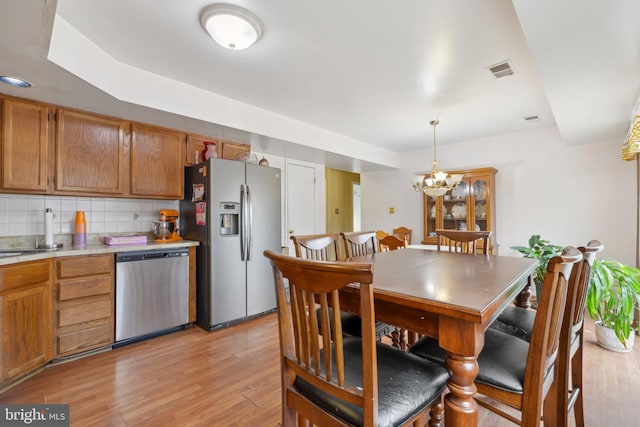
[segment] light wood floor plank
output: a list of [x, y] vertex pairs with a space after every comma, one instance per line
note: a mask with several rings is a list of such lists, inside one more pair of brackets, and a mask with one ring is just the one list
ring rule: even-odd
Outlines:
[[[174, 426], [274, 427], [279, 425], [281, 416], [278, 334], [275, 314], [221, 330], [208, 332], [196, 327], [120, 348], [49, 368], [0, 395], [0, 403], [70, 403], [71, 426], [112, 426], [119, 427], [142, 426]], [[585, 417], [587, 426], [605, 426], [630, 427], [638, 425], [640, 409], [640, 351], [637, 345], [631, 354], [618, 354], [602, 349], [595, 344], [592, 322], [588, 321], [585, 337]], [[478, 421], [482, 427], [512, 427], [511, 423], [481, 408]]]

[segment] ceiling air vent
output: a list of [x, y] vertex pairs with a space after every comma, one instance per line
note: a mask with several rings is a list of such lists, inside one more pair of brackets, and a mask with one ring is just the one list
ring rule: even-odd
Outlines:
[[512, 75], [514, 74], [514, 72], [510, 65], [507, 61], [506, 61], [487, 67], [496, 78], [500, 78]]
[[524, 120], [527, 122], [535, 122], [540, 121], [540, 117], [537, 115], [531, 115], [533, 116], [528, 116], [524, 117]]

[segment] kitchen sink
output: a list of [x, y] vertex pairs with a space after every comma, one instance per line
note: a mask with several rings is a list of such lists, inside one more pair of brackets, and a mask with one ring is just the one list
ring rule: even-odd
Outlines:
[[0, 258], [5, 257], [18, 256], [23, 254], [23, 252], [15, 252], [17, 251], [8, 252], [0, 251]]
[[32, 254], [36, 253], [47, 252], [47, 249], [28, 248], [24, 249], [0, 249], [0, 258], [18, 256]]

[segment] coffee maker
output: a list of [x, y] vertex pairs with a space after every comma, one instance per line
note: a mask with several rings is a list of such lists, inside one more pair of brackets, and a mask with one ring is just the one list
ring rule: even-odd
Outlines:
[[179, 213], [177, 210], [167, 209], [161, 209], [159, 212], [159, 219], [153, 222], [153, 227], [156, 238], [155, 242], [160, 243], [172, 242], [182, 240], [182, 238], [178, 233], [178, 223]]

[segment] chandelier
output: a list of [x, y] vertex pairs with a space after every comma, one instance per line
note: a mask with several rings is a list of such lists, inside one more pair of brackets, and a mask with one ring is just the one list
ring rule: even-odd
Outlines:
[[433, 166], [430, 175], [417, 175], [413, 181], [413, 186], [416, 191], [422, 191], [427, 195], [435, 198], [442, 195], [458, 186], [464, 175], [462, 174], [455, 174], [449, 175], [445, 172], [439, 171], [436, 156], [436, 127], [440, 122], [437, 120], [433, 120], [429, 122], [433, 129], [434, 134], [433, 138], [434, 146]]

